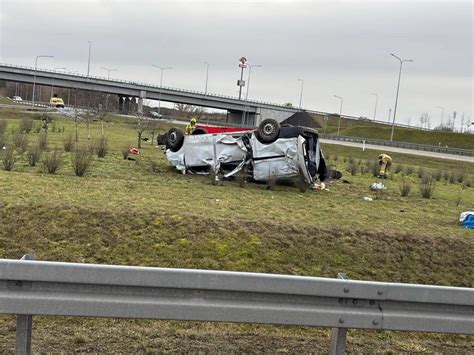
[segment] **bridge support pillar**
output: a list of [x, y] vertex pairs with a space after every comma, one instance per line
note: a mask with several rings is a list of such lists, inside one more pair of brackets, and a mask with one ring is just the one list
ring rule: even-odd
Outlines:
[[253, 127], [257, 125], [257, 115], [255, 112], [235, 111], [229, 111], [227, 117], [227, 122], [234, 125], [239, 126], [249, 127]]
[[131, 102], [130, 97], [126, 97], [124, 100], [124, 111], [125, 113], [129, 113], [130, 111]]
[[118, 96], [118, 110], [121, 114], [124, 110], [124, 97], [120, 96]]
[[141, 90], [140, 93], [140, 95], [138, 99], [138, 112], [139, 114], [143, 114], [143, 100], [146, 96], [146, 91]]

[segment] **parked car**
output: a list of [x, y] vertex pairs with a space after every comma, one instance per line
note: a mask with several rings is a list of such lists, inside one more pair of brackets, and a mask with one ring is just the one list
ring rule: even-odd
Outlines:
[[321, 151], [317, 131], [310, 128], [289, 126], [281, 128], [275, 120], [265, 119], [257, 129], [251, 128], [240, 128], [197, 126], [190, 135], [184, 135], [180, 129], [173, 128], [168, 131], [166, 139], [166, 156], [169, 162], [178, 170], [184, 173], [189, 172], [208, 173], [226, 178], [230, 177], [241, 171], [247, 172], [246, 176], [255, 181], [267, 181], [272, 178], [278, 180], [299, 177], [307, 186], [313, 183], [318, 179], [325, 180], [327, 173], [324, 157]]
[[23, 101], [21, 97], [19, 96], [13, 96], [12, 99], [14, 101], [18, 101], [19, 102]]
[[156, 118], [160, 119], [164, 116], [163, 115], [158, 113], [159, 112], [154, 111], [150, 111], [149, 113], [152, 118]]

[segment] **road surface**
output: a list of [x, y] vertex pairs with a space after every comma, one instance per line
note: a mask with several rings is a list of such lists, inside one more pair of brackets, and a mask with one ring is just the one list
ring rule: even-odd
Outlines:
[[[378, 150], [389, 152], [393, 152], [407, 154], [423, 156], [434, 158], [454, 160], [474, 163], [474, 157], [441, 153], [409, 149], [403, 148], [384, 146], [370, 145], [372, 144], [365, 144], [365, 149]], [[347, 146], [354, 147], [362, 149], [362, 143], [349, 142], [333, 140], [325, 139], [320, 139], [320, 142], [324, 144], [335, 144]]]

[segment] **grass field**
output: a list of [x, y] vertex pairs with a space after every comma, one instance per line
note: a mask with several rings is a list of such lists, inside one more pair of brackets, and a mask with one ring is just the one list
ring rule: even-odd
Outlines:
[[[344, 271], [352, 279], [419, 283], [474, 287], [474, 232], [457, 226], [459, 212], [474, 208], [474, 164], [393, 154], [395, 165], [403, 164], [404, 178], [412, 184], [412, 193], [407, 197], [400, 197], [401, 172], [384, 181], [387, 187], [383, 194], [374, 194], [367, 187], [377, 179], [369, 173], [352, 175], [347, 171], [350, 158], [360, 167], [378, 156], [378, 152], [331, 145], [323, 146], [330, 164], [343, 172], [348, 184], [338, 180], [327, 185], [330, 190], [300, 192], [296, 186], [277, 185], [274, 190], [268, 190], [265, 185], [249, 183], [242, 189], [236, 181], [226, 181], [220, 186], [213, 186], [208, 176], [180, 175], [170, 167], [161, 149], [145, 141], [138, 161], [124, 160], [121, 153], [123, 147], [136, 144], [134, 125], [117, 116], [105, 128], [110, 150], [104, 159], [95, 158], [89, 172], [83, 177], [75, 177], [71, 164], [71, 153], [62, 152], [62, 166], [55, 175], [44, 173], [40, 165], [33, 167], [28, 165], [25, 154], [16, 154], [17, 160], [12, 171], [0, 171], [0, 258], [18, 259], [25, 253], [35, 254], [41, 260], [47, 260], [246, 271], [332, 277]], [[91, 352], [211, 351], [230, 352], [326, 352], [329, 339], [328, 329], [181, 322], [46, 318], [39, 318], [34, 321], [33, 351], [38, 352], [68, 351]], [[376, 349], [392, 351], [465, 353], [473, 349], [473, 337], [462, 336], [350, 330], [348, 340], [348, 351], [370, 352]], [[420, 167], [432, 173], [463, 175], [463, 183], [442, 179], [436, 183], [433, 199], [421, 198], [418, 189]], [[55, 121], [55, 132], [48, 132], [49, 149], [63, 147], [63, 139], [75, 131], [71, 119], [57, 117]], [[3, 316], [0, 320], [0, 353], [14, 350], [14, 318]], [[6, 140], [11, 142], [13, 129], [25, 114], [0, 110], [0, 119], [7, 119]], [[101, 135], [100, 122], [91, 124], [91, 144]], [[85, 125], [81, 123], [79, 133], [81, 144], [88, 144]], [[30, 145], [37, 143], [38, 133], [29, 133]], [[159, 129], [163, 132], [170, 126], [163, 124]], [[365, 196], [372, 197], [374, 201], [364, 201]], [[410, 166], [414, 173], [405, 175]]]

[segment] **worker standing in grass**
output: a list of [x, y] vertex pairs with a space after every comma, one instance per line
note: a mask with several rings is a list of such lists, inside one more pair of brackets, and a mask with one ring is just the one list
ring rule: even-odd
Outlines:
[[186, 127], [185, 131], [186, 135], [187, 135], [191, 134], [194, 129], [195, 129], [196, 125], [196, 118], [192, 117], [190, 122]]
[[387, 178], [389, 174], [392, 163], [392, 159], [389, 155], [385, 154], [380, 154], [378, 158], [378, 163], [380, 167], [378, 178]]

